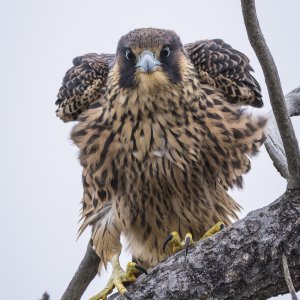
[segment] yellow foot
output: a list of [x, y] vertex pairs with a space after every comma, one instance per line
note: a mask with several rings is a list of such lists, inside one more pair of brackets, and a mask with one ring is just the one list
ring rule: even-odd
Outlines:
[[171, 243], [173, 253], [174, 253], [184, 248], [186, 249], [186, 255], [188, 250], [189, 245], [195, 244], [192, 238], [192, 234], [191, 233], [187, 233], [185, 236], [184, 240], [181, 239], [177, 231], [174, 231], [165, 239], [163, 247], [163, 251], [165, 251], [165, 249], [168, 243]]
[[141, 271], [147, 274], [147, 271], [143, 267], [133, 262], [128, 262], [125, 273], [120, 266], [119, 262], [119, 258], [117, 255], [117, 259], [113, 258], [111, 262], [113, 266], [113, 272], [105, 288], [101, 292], [94, 296], [88, 300], [106, 300], [108, 296], [113, 290], [116, 287], [119, 293], [120, 293], [127, 299], [132, 300], [127, 290], [124, 285], [125, 283], [136, 282], [136, 277], [139, 273]]
[[216, 233], [220, 231], [225, 228], [225, 224], [223, 222], [219, 222], [217, 223], [207, 231], [206, 232], [201, 238], [201, 240], [207, 237], [211, 236]]
[[[188, 232], [185, 236], [184, 240], [181, 239], [178, 233], [179, 232], [174, 231], [165, 239], [163, 247], [163, 251], [165, 251], [165, 249], [168, 243], [171, 243], [173, 253], [174, 253], [185, 248], [185, 255], [187, 255], [189, 247], [189, 246], [194, 244], [195, 242], [193, 241], [192, 234]], [[225, 227], [224, 223], [220, 222], [216, 224], [205, 233], [201, 238], [201, 240], [214, 234], [220, 231]]]

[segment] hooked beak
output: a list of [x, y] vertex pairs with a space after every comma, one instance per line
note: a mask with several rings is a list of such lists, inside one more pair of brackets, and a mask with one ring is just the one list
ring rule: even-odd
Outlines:
[[136, 65], [136, 67], [142, 71], [142, 72], [146, 72], [149, 73], [154, 72], [161, 63], [157, 60], [154, 53], [150, 51], [144, 51], [139, 57], [139, 59]]

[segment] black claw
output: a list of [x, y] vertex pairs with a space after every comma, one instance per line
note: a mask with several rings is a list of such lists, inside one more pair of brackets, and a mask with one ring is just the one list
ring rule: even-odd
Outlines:
[[129, 300], [133, 300], [133, 299], [128, 292], [126, 292], [122, 295], [126, 296], [124, 297]]
[[165, 248], [167, 244], [170, 240], [172, 240], [173, 237], [170, 233], [167, 238], [165, 240], [163, 246], [163, 252], [165, 252]]
[[220, 225], [220, 229], [222, 230], [226, 227], [225, 226], [223, 223]]
[[185, 241], [185, 256], [187, 256], [190, 243], [190, 239], [191, 241], [190, 237], [187, 237]]
[[135, 267], [135, 268], [139, 270], [147, 275], [148, 275], [148, 273], [146, 269], [140, 265], [136, 264]]

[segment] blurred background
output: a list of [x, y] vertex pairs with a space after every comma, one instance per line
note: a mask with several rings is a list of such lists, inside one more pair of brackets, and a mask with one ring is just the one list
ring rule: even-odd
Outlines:
[[[1, 298], [6, 300], [23, 299], [39, 299], [46, 290], [53, 299], [59, 299], [67, 286], [84, 254], [90, 235], [89, 229], [76, 241], [82, 191], [80, 166], [77, 159], [77, 150], [68, 137], [73, 124], [64, 124], [55, 117], [55, 99], [65, 71], [69, 68], [74, 57], [90, 52], [104, 53], [114, 53], [119, 38], [134, 28], [145, 27], [155, 27], [176, 30], [184, 44], [201, 39], [221, 38], [248, 56], [255, 71], [255, 76], [262, 87], [265, 105], [258, 113], [270, 111], [270, 105], [262, 71], [247, 38], [243, 23], [240, 1], [194, 0], [187, 1], [155, 0], [150, 1], [42, 0], [2, 0], [0, 4], [1, 58], [1, 118], [2, 122], [0, 156], [1, 208], [0, 229], [1, 243], [0, 268]], [[300, 36], [298, 32], [300, 25], [299, 13], [300, 4], [298, 0], [281, 1], [261, 0], [256, 3], [261, 26], [278, 68], [285, 94], [300, 85], [299, 71]], [[244, 217], [248, 212], [269, 204], [284, 192], [287, 183], [275, 170], [264, 148], [258, 157], [253, 160], [251, 172], [245, 178], [245, 189], [231, 192], [244, 209], [239, 216]], [[103, 271], [101, 277], [94, 280], [84, 295], [83, 300], [96, 293], [104, 286], [110, 274]], [[293, 120], [298, 138], [300, 134], [300, 118]], [[124, 267], [131, 257], [125, 250], [121, 260]], [[291, 299], [286, 294], [277, 299]]]

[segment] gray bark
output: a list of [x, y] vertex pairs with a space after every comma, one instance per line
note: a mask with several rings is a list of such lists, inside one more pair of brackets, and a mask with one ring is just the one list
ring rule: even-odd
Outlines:
[[97, 274], [98, 268], [100, 261], [100, 259], [93, 249], [90, 243], [89, 243], [84, 257], [79, 266], [68, 287], [62, 296], [61, 300], [79, 300], [90, 283], [94, 278]]
[[256, 54], [264, 73], [266, 83], [276, 122], [278, 126], [283, 145], [286, 155], [288, 167], [288, 189], [300, 189], [300, 152], [299, 147], [291, 121], [287, 111], [287, 109], [282, 90], [280, 80], [276, 66], [262, 33], [256, 13], [255, 2], [254, 0], [241, 0], [243, 14], [244, 20], [250, 43]]
[[49, 294], [46, 292], [45, 292], [40, 300], [49, 300], [50, 298]]
[[[211, 237], [199, 242], [192, 247], [186, 258], [183, 251], [176, 254], [148, 271], [148, 276], [143, 275], [132, 285], [127, 288], [133, 299], [174, 299], [199, 299], [236, 299], [264, 299], [289, 292], [285, 279], [282, 261], [282, 255], [286, 256], [291, 277], [296, 290], [300, 290], [300, 191], [288, 191], [271, 205], [250, 213], [243, 219]], [[120, 295], [112, 295], [108, 300], [120, 300], [124, 298]]]

